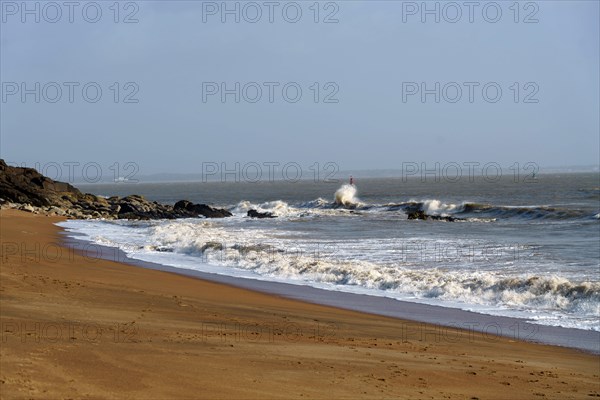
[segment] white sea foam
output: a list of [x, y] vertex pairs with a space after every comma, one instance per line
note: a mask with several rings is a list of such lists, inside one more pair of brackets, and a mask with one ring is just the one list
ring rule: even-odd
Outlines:
[[262, 212], [270, 212], [279, 217], [287, 216], [297, 214], [298, 210], [292, 207], [287, 203], [281, 200], [272, 201], [257, 204], [249, 201], [242, 201], [237, 204], [231, 211], [235, 214], [246, 214], [249, 210], [253, 209]]
[[446, 215], [450, 212], [456, 211], [460, 206], [455, 204], [449, 203], [444, 203], [439, 200], [434, 199], [432, 200], [424, 200], [422, 208], [425, 213], [429, 215]]
[[[68, 221], [61, 224], [72, 231], [85, 234], [87, 239], [99, 244], [118, 247], [132, 257], [176, 267], [201, 270], [229, 275], [254, 276], [264, 279], [306, 284], [338, 290], [363, 291], [376, 295], [447, 305], [452, 304], [462, 308], [483, 307], [490, 313], [534, 313], [539, 323], [569, 326], [575, 319], [580, 328], [600, 330], [597, 317], [600, 313], [600, 282], [576, 282], [558, 275], [539, 276], [532, 272], [524, 273], [512, 267], [511, 259], [494, 258], [494, 262], [503, 263], [503, 269], [480, 270], [472, 266], [478, 262], [471, 256], [462, 261], [459, 250], [450, 270], [436, 259], [438, 250], [453, 245], [452, 251], [458, 250], [474, 242], [456, 243], [445, 243], [439, 239], [415, 238], [413, 247], [409, 241], [401, 251], [392, 240], [337, 241], [327, 242], [304, 238], [295, 232], [277, 231], [267, 228], [248, 229], [242, 224], [225, 225], [213, 220], [190, 219], [172, 221], [130, 222]], [[240, 202], [239, 211], [256, 207], [263, 210], [289, 210], [284, 202], [271, 202], [259, 205]], [[432, 245], [424, 251], [424, 242]], [[433, 204], [438, 210], [445, 207]]]

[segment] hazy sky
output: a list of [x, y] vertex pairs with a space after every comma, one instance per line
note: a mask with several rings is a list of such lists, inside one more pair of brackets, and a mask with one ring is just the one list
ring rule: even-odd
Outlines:
[[21, 2], [2, 1], [1, 50], [1, 157], [13, 163], [96, 162], [105, 167], [115, 163], [135, 162], [142, 174], [162, 172], [199, 172], [202, 162], [297, 162], [305, 168], [315, 163], [335, 162], [342, 169], [400, 168], [403, 162], [497, 162], [503, 164], [534, 162], [543, 166], [599, 164], [599, 35], [600, 14], [598, 1], [478, 2], [426, 2], [431, 14], [422, 13], [422, 2], [385, 1], [291, 2], [226, 2], [233, 14], [223, 13], [224, 2], [176, 1], [121, 2], [117, 10], [112, 1], [79, 2], [71, 9], [63, 3], [28, 2], [29, 14]]

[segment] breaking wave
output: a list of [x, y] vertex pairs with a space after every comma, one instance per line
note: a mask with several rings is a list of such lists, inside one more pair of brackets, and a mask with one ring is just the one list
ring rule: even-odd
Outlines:
[[339, 206], [354, 208], [361, 205], [360, 201], [356, 197], [357, 190], [355, 186], [349, 184], [345, 184], [335, 192], [334, 198], [335, 197], [334, 203]]
[[144, 229], [136, 225], [139, 241], [137, 246], [124, 242], [123, 237], [133, 237], [130, 232], [122, 235], [111, 233], [111, 229], [127, 229], [127, 225], [104, 222], [95, 222], [109, 226], [106, 234], [93, 236], [94, 241], [101, 244], [120, 248], [134, 258], [152, 258], [152, 254], [162, 254], [161, 264], [193, 269], [197, 268], [198, 262], [221, 267], [221, 273], [236, 275], [236, 270], [273, 280], [322, 285], [338, 290], [367, 290], [379, 295], [402, 299], [433, 300], [501, 309], [527, 311], [538, 315], [543, 312], [576, 315], [588, 322], [581, 327], [600, 331], [597, 317], [600, 313], [600, 282], [574, 282], [562, 277], [553, 275], [541, 276], [534, 274], [503, 275], [500, 271], [487, 271], [433, 267], [423, 268], [401, 259], [387, 261], [349, 257], [334, 246], [315, 247], [313, 243], [278, 239], [265, 230], [227, 229], [202, 220], [179, 220], [147, 225]]
[[235, 214], [246, 214], [248, 210], [255, 209], [261, 212], [270, 212], [279, 217], [298, 217], [314, 214], [328, 214], [328, 210], [334, 214], [339, 214], [339, 210], [348, 210], [376, 212], [400, 212], [407, 213], [417, 211], [421, 211], [430, 216], [451, 216], [475, 222], [479, 221], [486, 222], [505, 219], [528, 220], [600, 220], [600, 213], [591, 213], [583, 210], [571, 209], [563, 207], [542, 205], [534, 206], [519, 206], [497, 205], [467, 202], [457, 203], [446, 202], [436, 199], [428, 199], [420, 201], [412, 200], [397, 203], [379, 204], [367, 204], [358, 199], [356, 195], [356, 187], [349, 185], [344, 185], [335, 192], [333, 203], [322, 198], [302, 203], [292, 204], [279, 200], [256, 204], [248, 201], [242, 201], [229, 209]]
[[422, 211], [429, 215], [462, 217], [471, 219], [476, 218], [495, 219], [522, 219], [527, 220], [542, 219], [557, 220], [580, 219], [598, 219], [597, 215], [590, 215], [590, 213], [583, 210], [571, 209], [555, 206], [538, 205], [530, 206], [513, 206], [484, 204], [468, 202], [456, 203], [444, 203], [443, 201], [435, 199], [419, 201], [412, 200], [407, 202], [386, 205], [388, 211], [396, 211], [400, 209], [406, 211]]
[[272, 201], [256, 204], [244, 200], [229, 208], [235, 214], [246, 214], [248, 210], [255, 209], [261, 212], [269, 212], [278, 217], [299, 217], [317, 214], [325, 214], [332, 213], [337, 216], [340, 210], [347, 210], [376, 212], [401, 212], [408, 213], [420, 211], [430, 216], [449, 216], [474, 222], [488, 222], [503, 219], [540, 220], [600, 220], [600, 214], [577, 209], [571, 209], [564, 206], [535, 205], [527, 206], [497, 205], [465, 201], [456, 203], [436, 199], [412, 200], [383, 204], [369, 204], [362, 201], [357, 197], [357, 186], [348, 184], [344, 184], [335, 192], [333, 202], [320, 198], [310, 201], [290, 204], [281, 200]]

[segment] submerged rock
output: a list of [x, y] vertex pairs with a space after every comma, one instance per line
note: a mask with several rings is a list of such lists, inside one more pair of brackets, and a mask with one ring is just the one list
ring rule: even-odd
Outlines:
[[434, 220], [451, 222], [464, 220], [465, 219], [448, 216], [444, 216], [432, 215], [425, 214], [425, 212], [421, 210], [412, 210], [407, 212], [408, 220]]
[[227, 210], [214, 208], [205, 204], [195, 204], [189, 201], [185, 200], [180, 200], [174, 205], [173, 210], [176, 212], [182, 212], [190, 214], [190, 216], [203, 216], [207, 218], [222, 218], [232, 216], [231, 212]]
[[247, 212], [247, 216], [251, 217], [252, 218], [275, 218], [277, 217], [270, 212], [258, 212], [257, 210], [253, 209], [252, 209]]
[[414, 211], [407, 212], [408, 220], [413, 220], [417, 219], [426, 220], [428, 216], [422, 211], [421, 210], [418, 210]]

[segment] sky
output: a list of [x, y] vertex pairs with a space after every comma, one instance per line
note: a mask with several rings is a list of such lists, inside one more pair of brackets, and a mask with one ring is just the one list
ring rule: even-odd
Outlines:
[[0, 79], [2, 83], [0, 157], [11, 163], [29, 166], [53, 164], [82, 168], [92, 162], [108, 175], [117, 164], [119, 177], [125, 165], [140, 174], [199, 172], [209, 164], [232, 168], [239, 164], [295, 163], [305, 169], [332, 163], [342, 170], [402, 168], [403, 163], [498, 163], [502, 165], [533, 163], [542, 166], [597, 165], [600, 157], [599, 1], [475, 2], [338, 1], [332, 2], [210, 2], [192, 1], [76, 2], [70, 7], [61, 2], [2, 1]]

